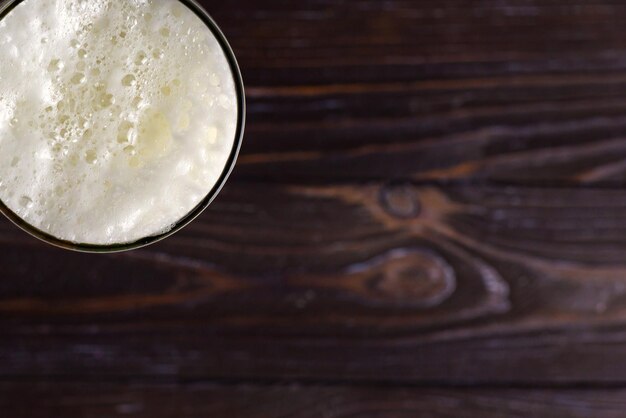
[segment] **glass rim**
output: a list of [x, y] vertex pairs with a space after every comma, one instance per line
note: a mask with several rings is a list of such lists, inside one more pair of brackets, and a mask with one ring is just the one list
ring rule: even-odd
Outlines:
[[[10, 209], [0, 199], [0, 212], [20, 229], [43, 242], [62, 249], [85, 253], [116, 253], [139, 249], [159, 242], [175, 234], [187, 226], [201, 214], [213, 201], [221, 191], [234, 168], [242, 145], [245, 127], [246, 111], [245, 93], [242, 74], [234, 53], [225, 36], [217, 24], [204, 8], [195, 0], [177, 0], [197, 15], [215, 36], [227, 59], [234, 81], [238, 106], [237, 125], [233, 145], [225, 166], [218, 180], [209, 192], [200, 203], [175, 223], [173, 227], [166, 232], [159, 234], [142, 238], [132, 242], [100, 245], [96, 244], [82, 244], [60, 239], [35, 227], [27, 222]], [[25, 0], [0, 0], [0, 21], [6, 17], [12, 9]]]

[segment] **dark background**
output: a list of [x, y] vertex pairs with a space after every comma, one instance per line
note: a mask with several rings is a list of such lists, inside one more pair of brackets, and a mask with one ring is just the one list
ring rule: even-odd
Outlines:
[[94, 256], [69, 253], [41, 244], [4, 220], [0, 221], [0, 417], [152, 417], [622, 417], [626, 408], [626, 4], [625, 0], [228, 0], [203, 3], [224, 30], [238, 56], [247, 86], [249, 113], [243, 152], [232, 179], [215, 203], [191, 226], [163, 243], [120, 255]]

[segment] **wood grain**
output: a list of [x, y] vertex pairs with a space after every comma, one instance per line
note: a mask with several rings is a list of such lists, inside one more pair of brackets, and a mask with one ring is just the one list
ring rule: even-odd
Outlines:
[[[7, 416], [18, 418], [43, 418], [54, 416], [89, 418], [116, 417], [156, 418], [167, 417], [189, 418], [214, 416], [240, 418], [259, 417], [308, 418], [377, 418], [392, 417], [396, 418], [431, 417], [441, 418], [538, 417], [567, 418], [571, 417], [590, 418], [615, 418], [623, 416], [625, 391], [621, 390], [592, 391], [588, 390], [506, 390], [496, 391], [484, 389], [429, 389], [370, 387], [361, 388], [284, 386], [278, 385], [263, 386], [243, 385], [238, 386], [196, 385], [185, 386], [165, 385], [132, 385], [97, 384], [90, 386], [69, 383], [53, 384], [42, 383], [34, 385], [18, 384], [12, 385], [0, 384], [0, 407]], [[38, 400], [27, 404], [15, 401], [24, 397]]]
[[[211, 209], [184, 232], [149, 249], [106, 257], [66, 254], [37, 244], [19, 233], [2, 255], [7, 260], [0, 301], [0, 377], [20, 376], [101, 378], [157, 377], [171, 379], [289, 379], [341, 381], [531, 384], [593, 383], [626, 383], [623, 359], [626, 285], [623, 256], [625, 198], [619, 190], [592, 190], [473, 187], [440, 188], [399, 184], [297, 188], [232, 183]], [[3, 237], [18, 231], [2, 223]]]
[[247, 86], [249, 117], [243, 153], [231, 181], [210, 209], [183, 232], [151, 248], [119, 255], [95, 256], [67, 253], [39, 243], [2, 219], [0, 228], [0, 416], [24, 417], [181, 416], [279, 416], [586, 417], [622, 417], [626, 369], [626, 192], [626, 66], [626, 3], [615, 0], [305, 0], [202, 2], [227, 35], [239, 59]]
[[626, 42], [622, 30], [626, 9], [621, 2], [520, 0], [490, 1], [309, 1], [296, 4], [277, 0], [258, 3], [241, 0], [222, 5], [206, 4], [226, 31], [241, 61], [248, 88], [250, 122], [244, 152], [236, 174], [237, 179], [321, 183], [407, 178], [423, 181], [485, 181], [527, 184], [579, 185], [583, 184], [622, 185], [625, 179], [624, 110]]

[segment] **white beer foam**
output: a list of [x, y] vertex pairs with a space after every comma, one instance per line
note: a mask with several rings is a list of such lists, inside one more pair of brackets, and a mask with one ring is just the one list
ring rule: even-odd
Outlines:
[[176, 0], [24, 0], [0, 22], [0, 200], [29, 224], [60, 239], [78, 243], [101, 245], [133, 242], [139, 239], [164, 233], [199, 204], [215, 185], [225, 167], [235, 139], [238, 107], [234, 80], [225, 54], [213, 34], [193, 12]]

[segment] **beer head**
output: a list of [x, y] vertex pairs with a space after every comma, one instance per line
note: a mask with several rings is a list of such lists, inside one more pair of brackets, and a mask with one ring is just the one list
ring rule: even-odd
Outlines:
[[166, 234], [204, 206], [223, 182], [232, 165], [239, 143], [243, 122], [243, 93], [238, 70], [227, 45], [208, 17], [202, 15], [193, 3], [184, 4], [176, 0], [23, 0], [4, 15], [0, 22], [0, 199], [8, 215], [41, 235], [63, 243], [90, 246], [132, 245], [148, 242]]

